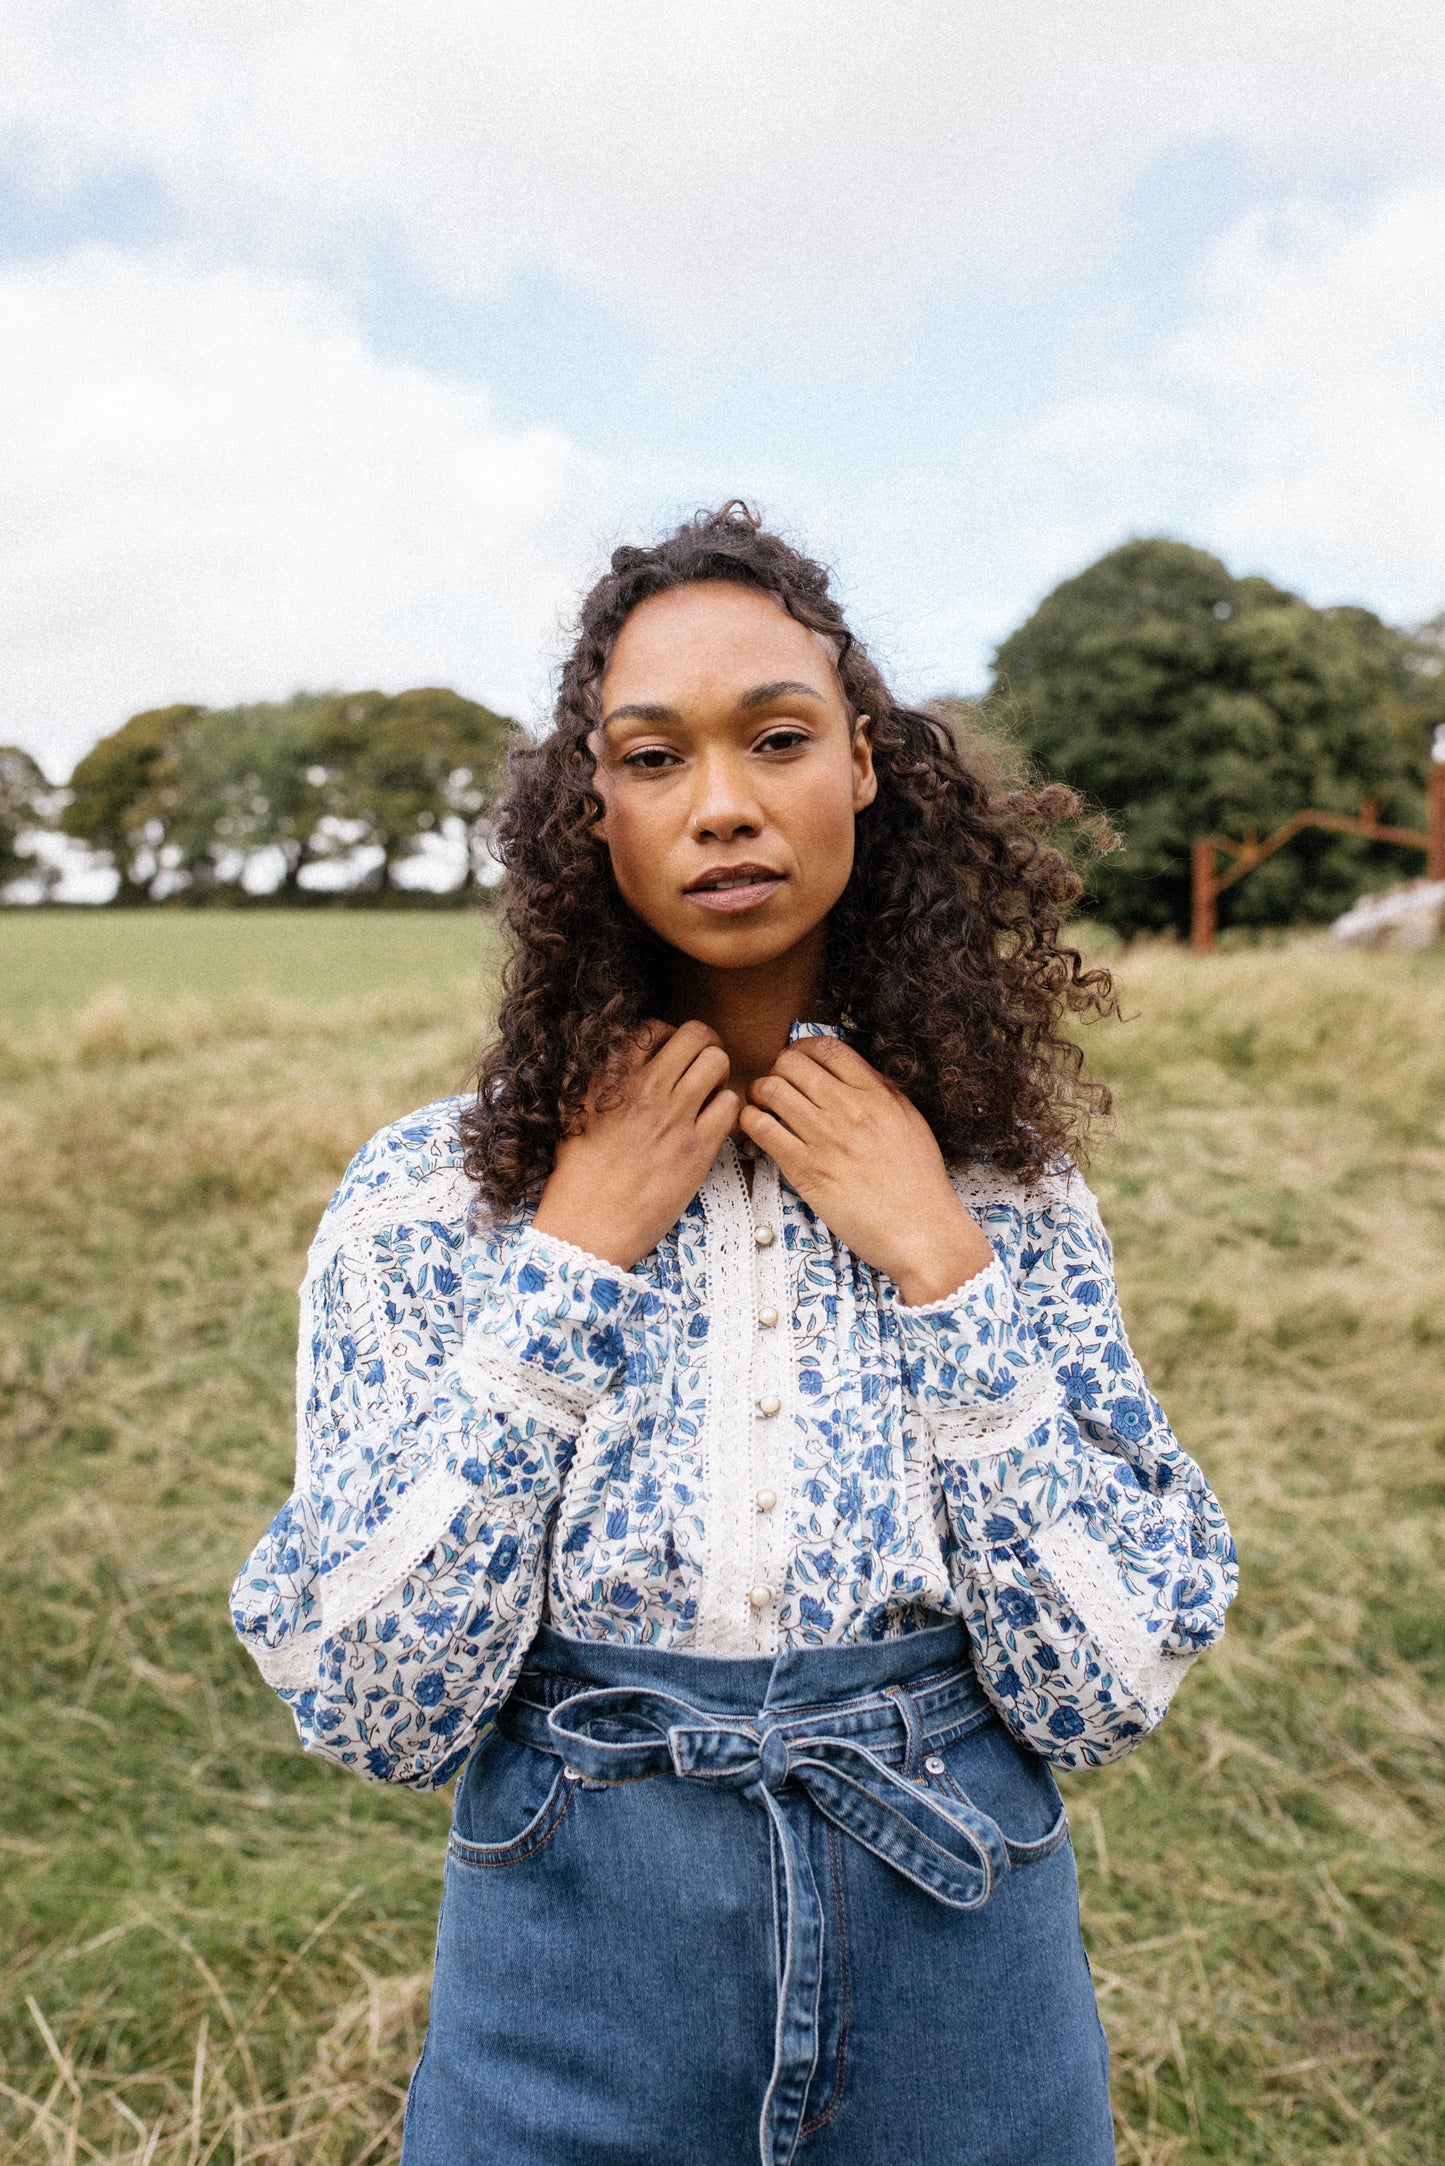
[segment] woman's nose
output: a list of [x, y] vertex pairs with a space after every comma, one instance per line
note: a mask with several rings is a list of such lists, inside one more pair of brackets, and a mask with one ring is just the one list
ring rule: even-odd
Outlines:
[[700, 765], [690, 819], [691, 832], [700, 840], [731, 841], [739, 836], [758, 833], [763, 825], [763, 813], [745, 776], [731, 760], [713, 760]]

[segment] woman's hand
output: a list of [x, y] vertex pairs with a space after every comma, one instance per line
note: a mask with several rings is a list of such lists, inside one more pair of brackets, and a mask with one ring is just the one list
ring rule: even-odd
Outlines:
[[904, 1094], [837, 1038], [808, 1038], [786, 1048], [767, 1075], [753, 1083], [739, 1121], [745, 1134], [773, 1159], [787, 1181], [855, 1255], [891, 1277], [910, 1307], [942, 1299], [990, 1264], [993, 1254], [985, 1234], [954, 1192], [932, 1129]]
[[726, 1088], [731, 1066], [715, 1031], [692, 1020], [673, 1030], [661, 1022], [648, 1025], [636, 1050], [619, 1101], [589, 1110], [582, 1131], [562, 1140], [533, 1221], [536, 1228], [627, 1270], [655, 1247], [692, 1200], [738, 1117], [739, 1094]]

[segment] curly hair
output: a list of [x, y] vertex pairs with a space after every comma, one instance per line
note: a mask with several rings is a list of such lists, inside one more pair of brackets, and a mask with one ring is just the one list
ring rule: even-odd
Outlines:
[[517, 743], [496, 829], [509, 948], [494, 1041], [484, 1050], [461, 1125], [465, 1167], [486, 1203], [503, 1212], [541, 1192], [560, 1139], [580, 1122], [590, 1095], [611, 1088], [640, 1025], [660, 1009], [668, 951], [623, 902], [597, 822], [602, 812], [590, 739], [600, 718], [600, 682], [623, 621], [646, 598], [694, 582], [733, 581], [772, 596], [795, 620], [829, 641], [851, 716], [869, 715], [877, 797], [857, 818], [854, 869], [827, 925], [826, 1002], [864, 1056], [904, 1091], [928, 1120], [950, 1164], [988, 1161], [1031, 1182], [1066, 1154], [1081, 1155], [1092, 1117], [1109, 1111], [1108, 1090], [1084, 1075], [1081, 1051], [1062, 1027], [1066, 1012], [1118, 1012], [1112, 980], [1060, 937], [1082, 882], [1050, 835], [1080, 809], [1071, 791], [1011, 779], [982, 738], [964, 742], [942, 715], [896, 705], [830, 593], [828, 574], [736, 501], [690, 521], [653, 547], [621, 546], [582, 604], [575, 643], [562, 669], [553, 728], [544, 741]]

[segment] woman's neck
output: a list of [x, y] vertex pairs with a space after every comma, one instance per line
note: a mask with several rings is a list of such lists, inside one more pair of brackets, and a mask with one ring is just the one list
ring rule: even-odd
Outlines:
[[666, 988], [665, 1019], [675, 1024], [695, 1018], [715, 1029], [731, 1062], [731, 1087], [745, 1095], [750, 1084], [769, 1071], [787, 1042], [790, 1025], [796, 1020], [830, 1020], [822, 1012], [825, 943], [821, 927], [795, 949], [769, 963], [732, 971], [715, 970], [674, 951]]

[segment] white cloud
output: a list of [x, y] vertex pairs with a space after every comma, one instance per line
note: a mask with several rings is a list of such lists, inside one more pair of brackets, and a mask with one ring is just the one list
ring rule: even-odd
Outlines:
[[537, 656], [555, 645], [559, 610], [596, 557], [602, 473], [554, 430], [500, 431], [481, 390], [370, 356], [338, 303], [302, 282], [250, 271], [197, 271], [178, 259], [149, 262], [93, 249], [50, 263], [0, 271], [0, 344], [7, 395], [0, 405], [0, 469], [7, 479], [0, 542], [0, 645], [6, 657], [6, 728], [57, 772], [129, 711], [188, 698], [211, 704], [286, 694], [299, 685], [447, 682], [501, 705], [522, 703], [537, 680]]
[[1207, 413], [1216, 442], [1229, 446], [1239, 479], [1212, 504], [1206, 528], [1233, 553], [1303, 581], [1324, 599], [1368, 599], [1402, 618], [1425, 616], [1445, 599], [1445, 197], [1445, 190], [1403, 194], [1354, 222], [1302, 211], [1285, 220], [1252, 215], [1222, 242], [1208, 270], [1200, 319], [1164, 356], [1163, 367]]
[[141, 171], [161, 184], [193, 238], [300, 256], [375, 234], [398, 234], [435, 278], [458, 292], [481, 291], [527, 260], [703, 338], [770, 315], [860, 327], [872, 309], [961, 263], [984, 258], [1022, 278], [1055, 272], [1105, 239], [1123, 198], [1167, 146], [1225, 137], [1239, 144], [1264, 180], [1352, 171], [1377, 185], [1413, 181], [1439, 169], [1445, 12], [1427, 0], [1376, 0], [1363, 27], [1357, 1], [1213, 0], [1209, 8], [1160, 8], [1155, 0], [914, 1], [888, 10], [869, 0], [375, 0], [235, 0], [209, 10], [178, 0], [13, 0], [0, 126], [27, 181], [56, 195], [97, 177]]
[[1445, 189], [1405, 191], [1351, 217], [1302, 206], [1245, 215], [1206, 257], [1186, 298], [1184, 327], [1133, 356], [1125, 383], [1068, 398], [1001, 436], [997, 452], [1010, 513], [1001, 558], [1010, 590], [998, 623], [1006, 630], [1008, 613], [1132, 533], [1168, 531], [1217, 550], [1237, 571], [1265, 571], [1322, 604], [1362, 600], [1396, 622], [1419, 621], [1445, 601]]

